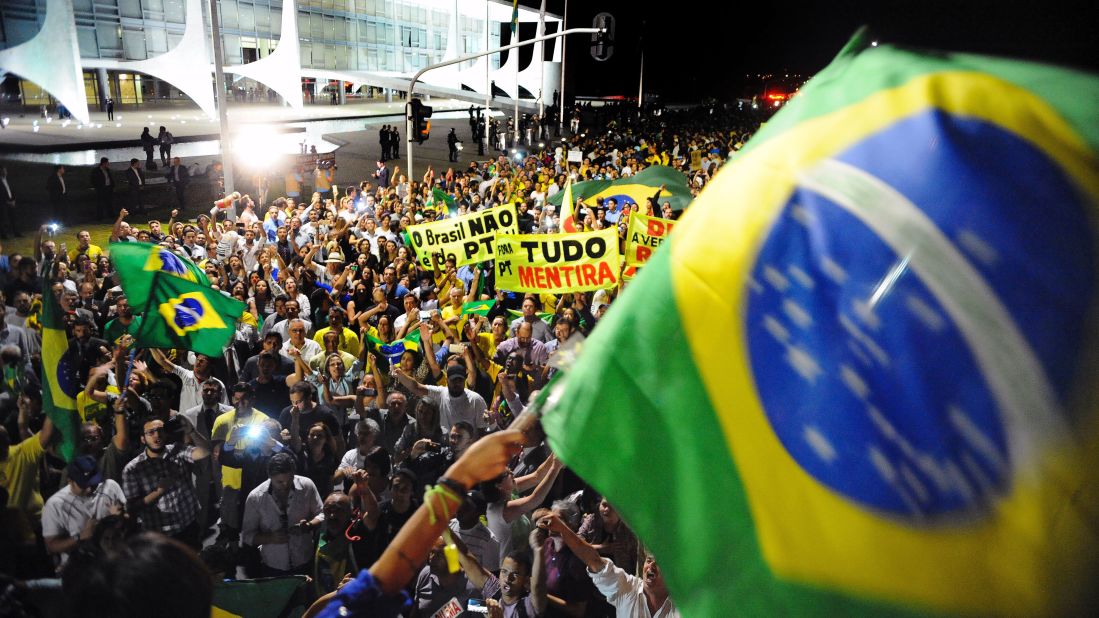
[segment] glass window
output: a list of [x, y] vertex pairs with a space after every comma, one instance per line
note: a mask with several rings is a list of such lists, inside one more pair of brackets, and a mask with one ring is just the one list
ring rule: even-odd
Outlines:
[[127, 29], [123, 31], [123, 35], [125, 58], [129, 59], [138, 60], [146, 59], [148, 56], [144, 33], [139, 30], [129, 30]]
[[142, 18], [141, 4], [139, 0], [118, 0], [118, 6], [121, 16], [132, 18]]
[[99, 49], [110, 49], [114, 50], [121, 49], [121, 40], [119, 32], [119, 26], [107, 23], [97, 23], [96, 28], [96, 36], [98, 43]]
[[160, 12], [164, 12], [164, 0], [141, 0], [142, 5], [146, 11]]
[[185, 23], [184, 15], [185, 13], [185, 4], [184, 0], [164, 0], [165, 21], [173, 23]]
[[73, 5], [74, 11], [83, 11], [92, 12], [92, 0], [73, 0]]
[[149, 54], [152, 55], [168, 51], [166, 32], [164, 28], [147, 28], [145, 32], [146, 36], [146, 42]]
[[225, 60], [226, 64], [243, 64], [243, 58], [241, 48], [241, 41], [239, 35], [223, 34], [224, 49], [225, 55]]
[[311, 36], [316, 39], [324, 39], [323, 19], [321, 14], [310, 14], [310, 18], [311, 28], [310, 27]]
[[94, 28], [78, 26], [77, 33], [78, 45], [81, 57], [88, 58], [95, 58], [99, 57], [99, 52], [96, 40], [96, 32]]
[[331, 45], [324, 45], [325, 53], [324, 68], [331, 70], [336, 68], [336, 55], [335, 46]]
[[349, 39], [348, 32], [349, 34], [349, 20], [342, 17], [335, 17], [335, 39], [338, 41], [348, 41]]
[[234, 2], [224, 2], [219, 3], [221, 16], [221, 27], [226, 28], [237, 29], [239, 21], [237, 4]]
[[239, 29], [245, 32], [255, 32], [255, 22], [254, 9], [253, 5], [243, 3], [239, 5], [238, 13]]
[[300, 44], [300, 62], [302, 67], [314, 68], [312, 62], [312, 44], [310, 43], [304, 42]]
[[335, 27], [335, 18], [328, 15], [323, 15], [324, 39], [332, 41], [337, 40]]
[[[256, 31], [261, 34], [266, 34], [270, 32], [271, 18], [272, 9], [268, 6], [256, 6], [254, 9]], [[278, 15], [277, 14], [276, 21], [282, 16]]]

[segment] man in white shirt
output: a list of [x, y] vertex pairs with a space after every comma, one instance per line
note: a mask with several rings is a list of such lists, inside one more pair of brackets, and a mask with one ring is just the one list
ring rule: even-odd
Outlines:
[[582, 539], [557, 515], [551, 514], [539, 519], [537, 526], [561, 537], [572, 553], [586, 565], [588, 573], [596, 587], [615, 608], [617, 618], [678, 618], [680, 614], [668, 592], [662, 572], [651, 555], [646, 557], [641, 577], [630, 575], [607, 558], [602, 558], [594, 547]]
[[212, 367], [208, 356], [196, 353], [193, 370], [189, 370], [173, 363], [158, 349], [151, 350], [154, 359], [166, 372], [175, 374], [182, 381], [182, 386], [179, 396], [179, 410], [188, 410], [202, 404], [202, 384], [209, 379], [217, 381], [221, 386], [221, 403], [227, 403], [225, 385], [212, 376]]
[[313, 531], [323, 522], [322, 511], [323, 505], [315, 485], [309, 478], [295, 474], [296, 462], [289, 453], [277, 453], [271, 457], [267, 466], [269, 479], [250, 492], [245, 503], [241, 540], [246, 544], [259, 547], [261, 558], [261, 576], [308, 575], [314, 554]]
[[43, 535], [47, 551], [51, 554], [58, 555], [62, 565], [81, 540], [90, 539], [98, 522], [111, 515], [120, 515], [126, 502], [125, 494], [117, 482], [104, 478], [102, 472], [98, 470], [95, 458], [89, 454], [74, 458], [68, 467], [69, 482], [46, 501], [42, 515]]
[[465, 421], [483, 432], [488, 427], [484, 415], [488, 407], [481, 395], [465, 387], [467, 373], [465, 365], [455, 364], [447, 367], [447, 387], [420, 384], [398, 367], [394, 369], [395, 376], [415, 395], [425, 399], [439, 408], [440, 424], [444, 435], [448, 434], [452, 425], [459, 421]]

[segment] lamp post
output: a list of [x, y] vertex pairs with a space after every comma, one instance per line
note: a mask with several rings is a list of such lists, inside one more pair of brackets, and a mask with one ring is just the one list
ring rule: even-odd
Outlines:
[[[535, 38], [486, 51], [459, 57], [454, 59], [430, 65], [421, 69], [411, 77], [408, 93], [407, 100], [412, 101], [415, 86], [420, 77], [427, 71], [475, 59], [539, 42], [565, 36], [571, 34], [582, 34], [603, 33], [607, 29], [601, 28], [575, 28]], [[409, 140], [407, 151], [408, 177], [414, 178], [413, 167], [412, 126], [412, 119], [406, 103], [406, 132]]]

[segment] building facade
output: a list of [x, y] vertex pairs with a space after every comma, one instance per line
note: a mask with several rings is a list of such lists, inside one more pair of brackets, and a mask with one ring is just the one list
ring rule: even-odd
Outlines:
[[[369, 86], [383, 86], [439, 61], [510, 43], [511, 2], [482, 0], [218, 0], [217, 5], [227, 86], [251, 97], [280, 97], [295, 106], [302, 104], [288, 86], [264, 83], [293, 72], [305, 101], [337, 89], [333, 80], [344, 82], [340, 95]], [[84, 99], [89, 108], [101, 109], [108, 97], [121, 104], [194, 100], [205, 109], [200, 81], [214, 82], [209, 0], [4, 0], [0, 5], [0, 68], [7, 74], [3, 84], [3, 99], [28, 105], [47, 104], [53, 95], [64, 101], [39, 73], [24, 55], [35, 52], [36, 39], [48, 38], [52, 49], [69, 45], [78, 53]], [[503, 67], [519, 74], [518, 62], [496, 53], [486, 62], [468, 62], [448, 71], [428, 72], [423, 81], [483, 93], [490, 82], [509, 96], [539, 98], [543, 86], [553, 82], [497, 75]], [[548, 14], [540, 24], [538, 10], [519, 8], [520, 37], [529, 38], [537, 33], [557, 31], [561, 18]], [[552, 76], [559, 75], [560, 51], [554, 40], [525, 54], [542, 58]], [[71, 11], [75, 35], [56, 24], [55, 32], [46, 32], [49, 11]], [[529, 62], [523, 71], [547, 72], [541, 63]], [[280, 46], [296, 47], [296, 54], [274, 54]], [[171, 63], [156, 62], [176, 51]], [[282, 56], [276, 68], [272, 56]]]

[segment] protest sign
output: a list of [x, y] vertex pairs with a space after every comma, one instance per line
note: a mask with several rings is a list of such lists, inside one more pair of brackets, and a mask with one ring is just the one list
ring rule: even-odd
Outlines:
[[583, 160], [583, 155], [582, 151], [578, 149], [569, 150], [567, 156], [567, 161], [571, 163], [573, 162], [577, 163], [581, 163]]
[[640, 265], [645, 263], [656, 249], [670, 233], [676, 222], [668, 219], [648, 216], [635, 212], [630, 215], [630, 219], [624, 251], [625, 262], [629, 265]]
[[517, 233], [517, 212], [514, 203], [503, 206], [489, 209], [457, 217], [412, 226], [408, 228], [409, 241], [415, 251], [417, 260], [423, 268], [432, 269], [432, 254], [444, 253], [444, 258], [454, 258], [458, 266], [491, 260], [495, 258], [493, 237], [497, 233]]
[[618, 239], [614, 227], [603, 230], [587, 233], [524, 235], [498, 234], [496, 238], [496, 285], [498, 289], [528, 293], [557, 293], [589, 291], [617, 286], [621, 259], [618, 249]]

